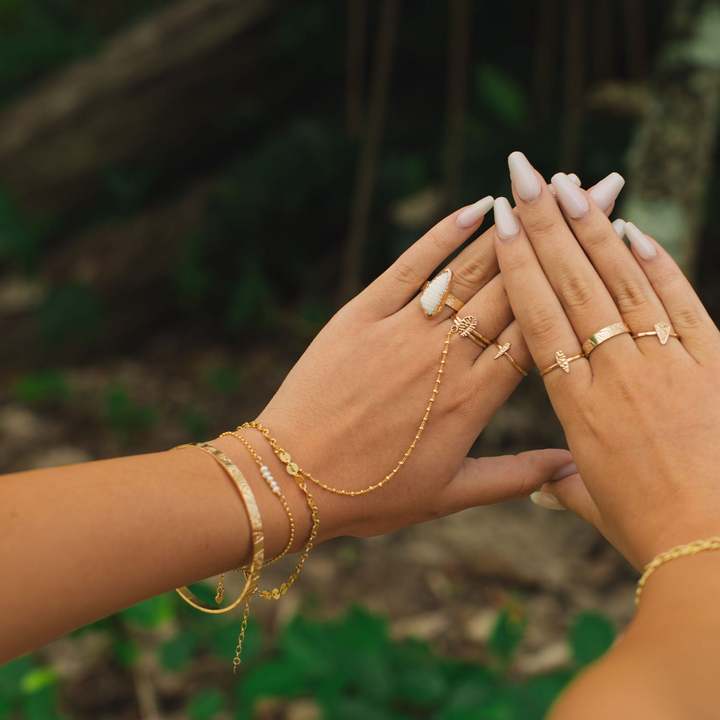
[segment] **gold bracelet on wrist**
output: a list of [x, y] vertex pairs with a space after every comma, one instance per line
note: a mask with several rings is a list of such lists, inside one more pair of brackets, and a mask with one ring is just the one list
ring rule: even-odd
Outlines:
[[720, 549], [720, 537], [715, 536], [705, 540], [697, 540], [687, 544], [677, 546], [668, 551], [657, 556], [652, 562], [645, 566], [643, 574], [638, 583], [636, 591], [635, 604], [639, 605], [640, 597], [642, 593], [643, 589], [649, 578], [658, 567], [671, 560], [696, 554], [706, 550], [716, 550]]

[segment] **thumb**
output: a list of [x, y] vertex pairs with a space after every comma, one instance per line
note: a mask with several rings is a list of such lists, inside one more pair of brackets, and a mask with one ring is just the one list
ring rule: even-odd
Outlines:
[[575, 466], [571, 465], [566, 467], [554, 480], [543, 485], [541, 489], [530, 496], [533, 503], [547, 509], [558, 510], [568, 509], [581, 518], [599, 528], [600, 514], [596, 504], [590, 495]]
[[572, 456], [568, 450], [556, 449], [546, 449], [526, 452], [514, 455], [480, 458], [466, 458], [447, 488], [453, 505], [459, 509], [495, 503], [528, 496], [546, 483], [552, 481], [560, 470], [572, 463]]

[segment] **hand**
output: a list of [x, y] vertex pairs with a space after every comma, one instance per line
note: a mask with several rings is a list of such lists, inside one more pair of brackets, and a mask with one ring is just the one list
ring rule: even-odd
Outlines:
[[670, 337], [664, 345], [653, 335], [633, 340], [629, 334], [618, 335], [594, 349], [588, 357], [570, 363], [568, 374], [558, 368], [544, 376], [550, 398], [564, 429], [579, 472], [543, 487], [563, 505], [593, 524], [638, 568], [675, 545], [720, 534], [720, 365], [720, 334], [678, 266], [660, 246], [628, 222], [626, 231], [633, 247], [630, 253], [589, 194], [575, 187], [560, 175], [552, 179], [563, 214], [543, 182], [540, 196], [528, 203], [514, 190], [521, 225], [510, 212], [497, 220], [496, 249], [511, 305], [537, 366], [545, 369], [556, 362], [556, 350], [569, 358], [579, 354], [584, 341], [603, 327], [625, 321], [635, 333], [652, 331], [656, 323], [668, 323], [681, 339]]
[[[428, 275], [476, 231], [492, 201], [491, 197], [445, 218], [398, 259], [384, 274], [335, 315], [306, 351], [259, 419], [300, 467], [330, 486], [357, 491], [379, 482], [398, 464], [416, 436], [434, 387], [451, 321], [449, 306], [433, 319], [425, 318], [416, 297]], [[465, 457], [482, 429], [523, 378], [505, 357], [496, 358], [495, 346], [484, 351], [470, 339], [453, 334], [436, 400], [417, 445], [399, 472], [383, 487], [361, 496], [347, 497], [329, 493], [307, 482], [320, 508], [322, 539], [340, 535], [372, 536], [471, 507], [529, 495], [572, 460], [567, 450], [547, 450], [494, 458], [473, 459]], [[530, 370], [530, 357], [512, 313], [498, 268], [492, 232], [486, 232], [449, 263], [454, 273], [453, 294], [466, 303], [459, 316], [477, 316], [479, 333], [510, 345], [510, 354], [518, 364]], [[242, 431], [269, 465], [272, 458], [267, 442], [256, 429]], [[287, 477], [281, 465], [275, 477]]]

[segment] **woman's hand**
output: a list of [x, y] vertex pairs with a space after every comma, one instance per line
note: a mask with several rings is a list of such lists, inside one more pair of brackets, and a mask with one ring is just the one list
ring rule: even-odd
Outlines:
[[[394, 469], [414, 441], [433, 391], [451, 322], [451, 309], [447, 306], [433, 319], [425, 318], [417, 296], [428, 276], [477, 230], [493, 199], [489, 197], [444, 219], [398, 259], [384, 274], [335, 315], [307, 350], [258, 419], [299, 466], [329, 486], [356, 491], [378, 483]], [[397, 474], [382, 487], [361, 496], [344, 497], [307, 483], [320, 508], [322, 540], [338, 535], [372, 536], [474, 506], [527, 496], [572, 460], [567, 450], [532, 451], [516, 456], [473, 459], [465, 457], [480, 432], [524, 377], [493, 345], [485, 351], [469, 339], [453, 333], [435, 401], [417, 445]], [[477, 331], [503, 345], [509, 344], [509, 354], [528, 371], [533, 365], [510, 308], [503, 281], [498, 271], [492, 231], [486, 232], [449, 263], [454, 274], [451, 292], [466, 304], [458, 316], [476, 316]], [[257, 429], [241, 431], [279, 478], [289, 478]]]
[[590, 196], [560, 175], [552, 179], [560, 207], [542, 181], [542, 192], [531, 202], [524, 201], [513, 184], [520, 224], [500, 199], [501, 215], [496, 211], [498, 260], [514, 313], [540, 370], [555, 364], [559, 350], [567, 359], [580, 354], [583, 343], [602, 328], [625, 321], [634, 333], [654, 332], [657, 324], [668, 324], [680, 338], [668, 337], [664, 345], [656, 334], [633, 340], [630, 334], [621, 334], [597, 346], [589, 355], [544, 375], [549, 395], [567, 436], [579, 472], [543, 487], [563, 505], [595, 525], [638, 569], [675, 545], [720, 534], [720, 334], [683, 274], [663, 249], [628, 222], [626, 231], [632, 245], [631, 254]]

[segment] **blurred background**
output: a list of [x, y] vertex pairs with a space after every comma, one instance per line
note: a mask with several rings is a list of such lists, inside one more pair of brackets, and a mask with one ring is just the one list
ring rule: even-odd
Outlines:
[[[629, 180], [615, 213], [657, 237], [677, 257], [716, 319], [720, 316], [720, 223], [717, 143], [720, 101], [720, 3], [716, 0], [449, 0], [445, 2], [386, 0], [0, 0], [0, 470], [7, 472], [161, 450], [182, 442], [204, 440], [255, 416], [326, 320], [442, 215], [488, 194], [509, 194], [507, 154], [522, 149], [546, 177], [559, 170], [578, 173], [586, 188], [616, 170]], [[230, 673], [240, 618], [209, 618], [184, 605], [174, 593], [149, 600], [0, 668], [0, 719], [169, 718], [538, 720], [573, 673], [603, 652], [632, 616], [635, 574], [593, 529], [565, 513], [550, 513], [524, 501], [465, 513], [377, 539], [341, 539], [314, 550], [297, 584], [280, 603], [255, 601], [239, 677]], [[565, 443], [538, 378], [530, 377], [477, 440], [476, 454], [497, 454]], [[272, 565], [262, 575], [268, 583], [290, 572]]]

